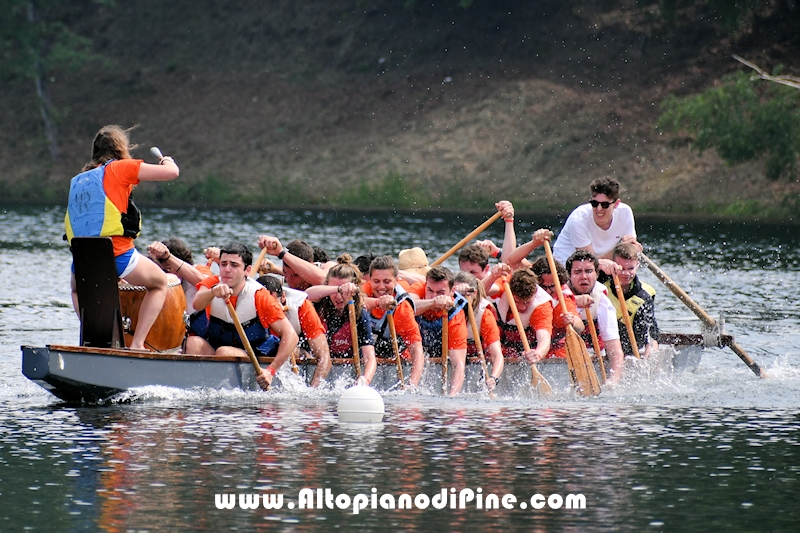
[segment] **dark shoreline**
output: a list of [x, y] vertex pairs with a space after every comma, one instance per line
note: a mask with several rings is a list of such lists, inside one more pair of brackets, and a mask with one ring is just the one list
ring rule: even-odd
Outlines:
[[[243, 206], [236, 204], [164, 203], [137, 202], [140, 208], [209, 209], [239, 210], [246, 211], [270, 210], [279, 211], [311, 211], [357, 213], [383, 213], [389, 211], [396, 214], [425, 215], [472, 215], [485, 214], [490, 217], [494, 212], [487, 205], [487, 209], [467, 208], [460, 209], [450, 208], [404, 208], [353, 206], [309, 205], [289, 205], [279, 206], [270, 204]], [[697, 222], [754, 223], [784, 226], [800, 225], [800, 219], [789, 216], [783, 217], [718, 215], [710, 213], [679, 213], [643, 211], [638, 212], [632, 205], [637, 222], [646, 223], [658, 222], [687, 223]], [[520, 218], [542, 218], [547, 217], [566, 218], [574, 207], [566, 210], [556, 210], [538, 211], [516, 210], [516, 216]], [[54, 207], [64, 204], [54, 203], [20, 202], [0, 202], [0, 209], [7, 207]]]

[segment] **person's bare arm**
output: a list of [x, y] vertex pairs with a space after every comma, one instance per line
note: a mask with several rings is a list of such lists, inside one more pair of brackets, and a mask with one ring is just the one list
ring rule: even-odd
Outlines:
[[139, 170], [138, 177], [140, 181], [168, 181], [176, 179], [179, 175], [179, 168], [170, 156], [165, 156], [162, 160], [160, 164], [155, 164], [141, 163]]

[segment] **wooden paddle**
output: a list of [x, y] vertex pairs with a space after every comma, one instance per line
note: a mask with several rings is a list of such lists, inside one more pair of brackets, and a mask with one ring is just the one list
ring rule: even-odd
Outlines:
[[591, 307], [586, 309], [588, 327], [592, 341], [593, 348], [601, 369], [602, 383], [607, 382], [607, 376], [603, 359], [603, 356], [600, 349], [598, 337], [591, 311]]
[[493, 223], [502, 216], [502, 212], [499, 211], [465, 237], [444, 254], [436, 260], [429, 266], [433, 267], [439, 265], [457, 251], [464, 245], [481, 233]]
[[390, 333], [392, 344], [393, 352], [395, 356], [397, 368], [397, 372], [399, 383], [399, 389], [405, 389], [401, 357], [400, 355], [395, 325], [393, 317], [394, 310], [387, 311], [387, 321]]
[[355, 303], [353, 299], [348, 302], [348, 306], [351, 329], [351, 339], [353, 350], [354, 363], [356, 368], [356, 375], [357, 379], [362, 376], [360, 364], [360, 357], [358, 339], [357, 324], [356, 320]]
[[442, 368], [443, 390], [443, 394], [447, 396], [448, 390], [448, 370], [449, 348], [449, 321], [448, 310], [444, 309], [442, 313]]
[[[529, 351], [530, 347], [525, 330], [508, 282], [504, 278], [503, 282], [505, 293], [517, 327], [523, 346], [524, 351]], [[552, 388], [550, 384], [538, 370], [535, 364], [530, 364], [532, 377], [531, 382], [533, 387], [538, 389], [545, 394], [552, 394]]]
[[256, 356], [244, 331], [235, 309], [229, 299], [226, 303], [230, 315], [247, 354], [254, 368], [256, 375], [262, 375], [262, 370]]
[[[700, 320], [710, 328], [716, 327], [716, 321], [712, 318], [685, 292], [650, 259], [645, 254], [641, 253], [640, 257], [648, 267], [665, 286], [682, 302], [700, 318]], [[762, 368], [733, 340], [729, 346], [755, 374], [761, 378], [768, 377], [766, 371]]]
[[[480, 336], [480, 331], [478, 328], [471, 301], [468, 300], [467, 305], [468, 317], [473, 334], [473, 338], [477, 349], [483, 372], [484, 380], [490, 377]], [[490, 398], [495, 399], [497, 396], [493, 391], [489, 391]]]
[[297, 360], [296, 356], [298, 349], [299, 348], [294, 348], [296, 349], [292, 351], [291, 355], [291, 359], [292, 371], [297, 375], [299, 375], [299, 369], [297, 365]]
[[249, 276], [254, 279], [258, 277], [259, 268], [263, 261], [265, 257], [267, 252], [267, 247], [262, 248], [262, 249], [253, 265]]
[[[599, 394], [601, 390], [595, 370], [584, 341], [580, 337], [571, 325], [567, 323], [565, 345], [567, 363], [577, 383], [579, 394], [586, 396]], [[568, 312], [549, 241], [545, 240], [544, 244], [548, 262], [560, 305], [564, 314]]]
[[638, 348], [638, 343], [635, 337], [630, 315], [627, 309], [623, 290], [618, 277], [616, 273], [612, 277], [616, 295], [619, 303], [622, 316], [628, 335], [629, 340], [632, 348], [633, 353], [639, 360], [641, 357]]

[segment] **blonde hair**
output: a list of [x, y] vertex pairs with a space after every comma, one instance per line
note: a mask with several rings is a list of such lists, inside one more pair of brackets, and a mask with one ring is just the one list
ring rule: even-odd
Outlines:
[[[365, 297], [361, 289], [362, 279], [360, 271], [352, 262], [352, 258], [349, 254], [345, 253], [337, 257], [337, 264], [328, 270], [325, 281], [327, 285], [331, 278], [343, 279], [356, 285], [359, 289], [354, 296], [355, 309], [357, 316], [361, 314]], [[325, 298], [320, 303], [320, 310], [322, 314], [333, 310], [333, 306], [329, 298]]]
[[137, 126], [134, 126], [128, 129], [124, 129], [120, 126], [116, 125], [107, 125], [100, 129], [95, 136], [92, 145], [92, 156], [91, 161], [86, 164], [83, 169], [85, 171], [100, 166], [113, 159], [131, 159], [130, 151], [136, 148], [136, 145], [131, 145], [128, 133]]

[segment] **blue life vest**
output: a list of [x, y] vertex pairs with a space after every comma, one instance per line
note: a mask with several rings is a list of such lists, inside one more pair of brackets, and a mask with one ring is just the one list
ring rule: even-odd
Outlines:
[[133, 202], [132, 195], [129, 197], [127, 211], [124, 215], [119, 210], [107, 196], [103, 185], [106, 166], [114, 160], [110, 160], [103, 165], [81, 173], [71, 179], [70, 186], [67, 211], [65, 219], [66, 240], [71, 241], [73, 237], [120, 236], [135, 238], [139, 235], [141, 227], [141, 219], [139, 211]]
[[[420, 327], [423, 347], [431, 351], [436, 351], [441, 349], [442, 343], [442, 318], [440, 317], [434, 320], [428, 320], [419, 315], [416, 319]], [[454, 293], [455, 306], [448, 314], [448, 319], [451, 320], [460, 312], [464, 309], [467, 304], [466, 298], [459, 293]]]

